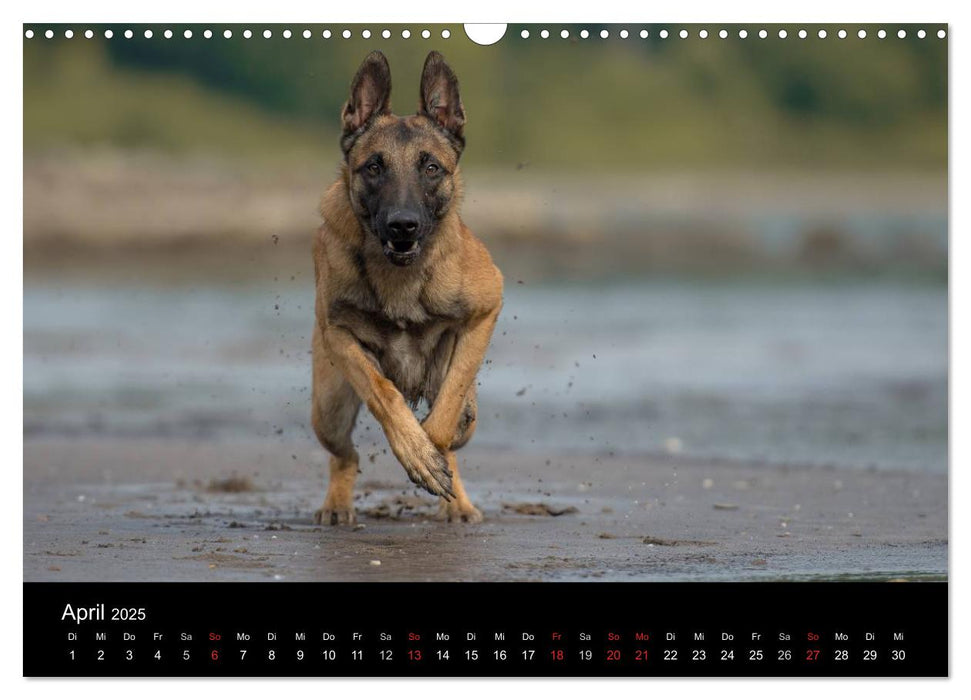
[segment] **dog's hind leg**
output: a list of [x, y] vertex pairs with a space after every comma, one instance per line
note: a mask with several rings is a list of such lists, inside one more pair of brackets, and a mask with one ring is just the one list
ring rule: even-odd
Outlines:
[[361, 402], [351, 386], [329, 362], [321, 349], [315, 332], [313, 366], [312, 426], [321, 444], [331, 453], [329, 485], [323, 505], [315, 514], [315, 521], [319, 524], [350, 524], [354, 522], [353, 491], [358, 472], [358, 455], [353, 445], [351, 437]]

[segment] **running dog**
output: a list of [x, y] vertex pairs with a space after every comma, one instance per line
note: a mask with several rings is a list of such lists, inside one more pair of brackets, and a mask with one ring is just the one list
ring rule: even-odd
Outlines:
[[[367, 56], [352, 81], [349, 98], [342, 111], [341, 162], [339, 178], [324, 194], [321, 206], [323, 222], [315, 237], [316, 322], [313, 334], [312, 425], [321, 444], [330, 452], [330, 480], [323, 506], [315, 513], [316, 522], [335, 525], [355, 522], [353, 491], [360, 461], [351, 436], [362, 401], [379, 422], [393, 452], [413, 482], [440, 498], [438, 517], [446, 521], [479, 522], [483, 517], [467, 496], [458, 472], [455, 451], [467, 443], [476, 429], [476, 378], [502, 306], [503, 278], [484, 246], [463, 223], [458, 212], [463, 189], [459, 161], [464, 145], [465, 112], [455, 74], [437, 51], [429, 53], [421, 75], [418, 114], [400, 117], [390, 112], [391, 74], [385, 55], [376, 51]], [[412, 411], [423, 398], [431, 409], [421, 423]]]

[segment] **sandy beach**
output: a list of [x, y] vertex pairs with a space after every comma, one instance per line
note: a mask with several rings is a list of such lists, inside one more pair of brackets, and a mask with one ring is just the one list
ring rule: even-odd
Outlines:
[[310, 444], [170, 440], [27, 440], [25, 447], [24, 580], [29, 581], [140, 581], [147, 580], [256, 581], [293, 580], [456, 581], [666, 580], [943, 579], [947, 570], [947, 481], [945, 475], [692, 460], [658, 456], [620, 458], [563, 455], [546, 458], [470, 447], [461, 455], [468, 488], [487, 518], [481, 525], [448, 525], [431, 520], [435, 499], [412, 488], [398, 465], [384, 454], [362, 463], [356, 527], [315, 527], [311, 516], [325, 492], [325, 454]]

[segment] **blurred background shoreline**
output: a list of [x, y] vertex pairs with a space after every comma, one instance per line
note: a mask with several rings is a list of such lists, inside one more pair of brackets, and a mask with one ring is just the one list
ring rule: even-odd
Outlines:
[[[205, 40], [202, 26], [186, 25], [193, 40], [122, 38], [125, 27], [104, 24], [90, 41], [36, 40], [24, 44], [24, 249], [29, 270], [64, 257], [87, 264], [120, 257], [130, 264], [162, 255], [168, 265], [181, 254], [189, 263], [213, 249], [230, 265], [248, 260], [268, 241], [303, 255], [318, 224], [317, 202], [338, 171], [338, 117], [351, 75], [366, 52], [380, 47], [393, 65], [392, 109], [401, 114], [416, 109], [420, 66], [429, 48], [440, 48], [458, 71], [468, 114], [464, 218], [513, 275], [574, 280], [650, 275], [918, 277], [947, 280], [947, 43], [918, 37], [889, 41], [853, 38], [865, 25], [848, 27], [850, 38], [820, 43], [814, 40], [685, 41], [659, 39], [659, 26], [648, 26], [648, 39], [522, 41], [519, 26], [509, 26], [505, 40], [491, 47], [475, 46], [456, 25], [448, 41], [365, 40], [362, 25], [348, 39], [324, 38], [327, 27], [310, 25], [310, 40], [270, 26], [273, 38]], [[106, 29], [116, 32], [113, 41], [100, 39]]]
[[[514, 274], [579, 280], [642, 274], [700, 274], [727, 277], [739, 274], [910, 276], [947, 280], [947, 184], [943, 174], [757, 171], [604, 175], [591, 180], [569, 173], [540, 173], [520, 168], [507, 171], [474, 169], [467, 173], [463, 218]], [[136, 260], [184, 256], [189, 261], [212, 251], [230, 267], [237, 258], [241, 264], [269, 242], [296, 255], [306, 255], [320, 221], [315, 204], [335, 176], [336, 168], [235, 165], [213, 159], [184, 161], [158, 154], [101, 151], [28, 157], [25, 161], [25, 265], [42, 269], [68, 259], [96, 263], [99, 258]]]

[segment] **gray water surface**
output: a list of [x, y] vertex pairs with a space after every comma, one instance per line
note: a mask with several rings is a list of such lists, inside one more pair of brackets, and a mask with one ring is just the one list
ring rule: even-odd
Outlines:
[[[947, 292], [943, 285], [884, 282], [821, 284], [773, 282], [672, 282], [533, 286], [508, 279], [504, 309], [481, 377], [478, 445], [535, 452], [666, 453], [698, 457], [946, 473], [947, 467]], [[309, 283], [167, 285], [70, 283], [34, 278], [24, 288], [24, 427], [26, 435], [182, 436], [216, 438], [305, 435], [309, 441], [310, 333], [313, 321], [313, 289]], [[362, 413], [357, 440], [363, 454], [386, 448], [378, 427]]]

